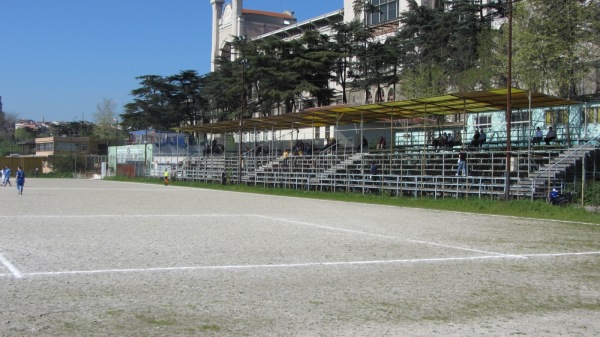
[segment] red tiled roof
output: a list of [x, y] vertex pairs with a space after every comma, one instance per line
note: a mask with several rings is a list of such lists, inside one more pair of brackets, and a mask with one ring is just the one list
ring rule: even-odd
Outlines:
[[248, 14], [261, 15], [275, 17], [287, 19], [295, 19], [294, 17], [288, 14], [282, 13], [278, 13], [265, 11], [246, 9], [242, 9], [242, 14]]

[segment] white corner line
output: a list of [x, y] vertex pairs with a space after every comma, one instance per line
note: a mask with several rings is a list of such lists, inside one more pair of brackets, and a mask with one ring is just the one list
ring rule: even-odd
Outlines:
[[23, 274], [9, 261], [5, 258], [3, 254], [0, 254], [0, 263], [6, 267], [9, 270], [13, 277], [18, 278], [18, 279], [23, 278]]

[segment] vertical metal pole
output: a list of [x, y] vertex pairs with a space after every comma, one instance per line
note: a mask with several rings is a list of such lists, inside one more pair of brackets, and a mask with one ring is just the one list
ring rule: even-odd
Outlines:
[[532, 99], [531, 94], [531, 90], [529, 90], [528, 93], [528, 106], [529, 104], [528, 110], [529, 130], [526, 136], [528, 137], [528, 143], [527, 141], [528, 147], [528, 155], [527, 159], [528, 165], [528, 175], [530, 174], [531, 170], [531, 142], [532, 134], [531, 136], [532, 130], [532, 120], [531, 101]]
[[506, 129], [507, 133], [506, 140], [506, 160], [505, 183], [504, 199], [508, 201], [510, 197], [510, 177], [511, 155], [511, 116], [512, 86], [511, 80], [512, 74], [512, 0], [507, 1], [508, 23], [508, 48], [507, 85], [506, 110]]
[[239, 132], [238, 156], [238, 168], [237, 181], [238, 185], [241, 185], [242, 159], [242, 143], [243, 143], [242, 139], [244, 111], [245, 102], [244, 73], [244, 69], [245, 65], [242, 59], [241, 70], [241, 104], [240, 109]]
[[582, 174], [581, 199], [581, 205], [583, 208], [584, 204], [585, 188], [585, 182], [586, 178], [585, 173], [585, 160], [586, 154], [584, 150], [584, 153], [582, 157]]

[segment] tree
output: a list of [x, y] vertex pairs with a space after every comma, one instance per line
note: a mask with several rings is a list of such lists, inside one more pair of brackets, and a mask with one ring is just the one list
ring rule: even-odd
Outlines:
[[347, 94], [348, 82], [351, 76], [351, 70], [353, 67], [353, 58], [355, 55], [355, 35], [359, 32], [364, 30], [364, 26], [359, 20], [354, 20], [348, 23], [342, 22], [338, 23], [333, 26], [334, 34], [334, 40], [333, 49], [337, 55], [334, 66], [335, 82], [340, 85], [342, 93], [342, 101], [344, 104], [348, 103]]
[[15, 130], [15, 140], [18, 141], [23, 141], [33, 139], [37, 137], [37, 130], [34, 129], [29, 127], [22, 127]]
[[318, 106], [329, 105], [334, 95], [334, 91], [330, 88], [329, 83], [334, 80], [333, 72], [335, 63], [338, 56], [329, 37], [316, 31], [306, 31], [300, 40], [299, 49], [295, 58], [293, 58], [292, 67], [300, 76], [298, 85], [295, 91], [299, 97], [305, 91], [315, 98]]
[[96, 110], [93, 117], [95, 122], [95, 126], [93, 131], [93, 135], [101, 140], [105, 140], [116, 139], [117, 127], [116, 118], [117, 114], [116, 111], [117, 105], [115, 101], [109, 98], [104, 98], [101, 102], [96, 105]]
[[146, 75], [135, 78], [140, 81], [141, 87], [136, 89], [132, 90], [131, 94], [135, 97], [134, 101], [125, 105], [125, 113], [121, 115], [124, 126], [136, 129], [167, 129], [181, 125], [181, 120], [174, 111], [171, 101], [174, 90], [173, 86], [166, 78], [156, 75]]
[[448, 73], [445, 64], [450, 58], [448, 43], [451, 38], [451, 26], [448, 26], [448, 15], [441, 9], [433, 9], [418, 5], [415, 0], [408, 0], [409, 9], [400, 15], [402, 27], [397, 34], [398, 42], [405, 52], [401, 81], [401, 90], [404, 95], [412, 98], [426, 96], [435, 93], [446, 92], [448, 88]]
[[14, 143], [15, 141], [15, 125], [18, 118], [18, 114], [14, 113], [8, 113], [4, 112], [6, 113], [1, 114], [0, 125], [0, 139]]
[[206, 112], [208, 105], [207, 99], [203, 95], [203, 91], [205, 84], [205, 78], [199, 76], [195, 70], [185, 70], [175, 75], [166, 78], [173, 86], [173, 94], [171, 102], [176, 113], [183, 123], [190, 125], [202, 124], [207, 122], [206, 116]]
[[572, 97], [578, 94], [577, 85], [587, 72], [591, 69], [591, 65], [585, 61], [590, 60], [591, 48], [598, 39], [590, 34], [590, 28], [597, 24], [599, 12], [597, 4], [593, 1], [564, 0], [559, 1], [531, 0], [526, 2], [520, 2], [514, 5], [514, 27], [513, 32], [514, 58], [514, 76], [517, 83], [522, 83], [530, 88], [564, 97]]

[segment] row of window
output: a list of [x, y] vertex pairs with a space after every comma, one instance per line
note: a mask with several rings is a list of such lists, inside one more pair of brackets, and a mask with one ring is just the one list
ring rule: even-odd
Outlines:
[[[581, 115], [570, 116], [568, 109], [550, 109], [545, 111], [544, 116], [544, 123], [547, 125], [557, 125], [573, 123], [576, 124], [580, 124], [584, 121], [578, 120]], [[586, 123], [594, 124], [600, 122], [600, 107], [595, 107], [586, 109]], [[529, 123], [529, 111], [516, 111], [511, 113], [511, 123]], [[477, 117], [476, 118], [476, 127], [489, 127], [492, 123], [492, 119], [491, 115], [482, 115]]]
[[36, 144], [36, 151], [41, 152], [50, 152], [54, 151], [61, 152], [61, 151], [68, 152], [81, 151], [86, 152], [88, 147], [87, 144], [81, 143], [64, 143], [61, 142], [57, 143], [42, 143]]
[[[371, 4], [375, 6], [376, 10], [372, 13], [369, 13], [367, 20], [369, 25], [375, 25], [387, 22], [395, 19], [399, 17], [399, 8], [400, 0], [372, 0]], [[431, 7], [432, 8], [443, 8], [450, 3], [444, 0], [430, 0], [428, 1], [423, 1], [422, 5]], [[471, 4], [477, 4], [479, 1], [471, 1]], [[499, 0], [489, 0], [494, 1], [499, 2]]]

